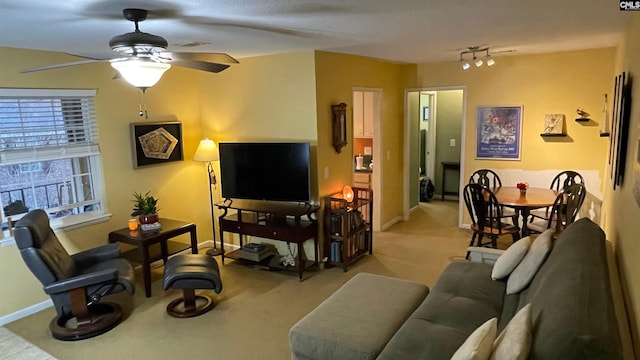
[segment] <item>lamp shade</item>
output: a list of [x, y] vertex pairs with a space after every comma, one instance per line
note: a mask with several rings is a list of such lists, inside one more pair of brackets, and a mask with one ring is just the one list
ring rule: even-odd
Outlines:
[[215, 161], [219, 160], [219, 156], [218, 149], [214, 141], [207, 138], [200, 141], [200, 143], [193, 157], [193, 161], [200, 161], [204, 162]]
[[129, 60], [111, 62], [111, 66], [117, 70], [123, 78], [133, 86], [146, 89], [155, 85], [159, 81], [162, 76], [171, 66], [170, 64], [148, 60], [134, 59]]
[[354, 197], [354, 192], [352, 188], [350, 186], [346, 185], [343, 188], [343, 197], [346, 201], [350, 203], [353, 201]]

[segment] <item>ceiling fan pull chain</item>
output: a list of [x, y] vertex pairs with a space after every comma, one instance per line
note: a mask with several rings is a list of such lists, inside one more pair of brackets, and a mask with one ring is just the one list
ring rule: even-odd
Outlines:
[[146, 88], [140, 88], [142, 92], [141, 95], [141, 97], [139, 105], [139, 115], [140, 117], [144, 116], [146, 120], [147, 118], [148, 120], [148, 115], [145, 97], [146, 92]]

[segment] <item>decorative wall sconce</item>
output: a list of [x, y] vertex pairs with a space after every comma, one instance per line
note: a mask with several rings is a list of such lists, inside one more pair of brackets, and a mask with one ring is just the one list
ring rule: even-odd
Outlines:
[[[486, 62], [486, 66], [492, 66], [495, 64], [495, 60], [491, 56], [489, 53], [489, 48], [487, 47], [481, 48], [477, 46], [469, 47], [468, 50], [465, 50], [460, 53], [460, 59], [461, 65], [463, 70], [468, 70], [471, 66], [472, 62], [477, 67], [481, 66]], [[471, 54], [471, 63], [465, 57], [466, 54]], [[476, 53], [484, 53], [484, 57], [478, 57]]]
[[342, 147], [347, 146], [347, 135], [346, 112], [347, 104], [341, 103], [337, 105], [332, 105], [332, 112], [333, 116], [332, 123], [332, 144], [336, 152], [340, 154]]

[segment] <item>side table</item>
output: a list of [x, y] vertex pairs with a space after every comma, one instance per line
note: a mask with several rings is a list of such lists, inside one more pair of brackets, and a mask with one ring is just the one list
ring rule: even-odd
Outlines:
[[[151, 296], [151, 263], [161, 259], [166, 263], [168, 256], [190, 248], [186, 244], [168, 240], [171, 238], [188, 233], [190, 234], [190, 245], [193, 254], [197, 254], [198, 248], [196, 228], [196, 224], [176, 220], [160, 218], [159, 221], [162, 226], [161, 229], [148, 231], [137, 230], [133, 231], [125, 228], [110, 232], [108, 237], [109, 243], [121, 242], [136, 246], [136, 248], [122, 253], [122, 257], [134, 262], [141, 264], [143, 272], [143, 277], [145, 289], [145, 293], [147, 298]], [[160, 252], [149, 246], [160, 243]]]
[[446, 178], [447, 170], [461, 171], [460, 170], [460, 163], [458, 162], [441, 162], [443, 168], [442, 169], [442, 190], [441, 201], [444, 201], [445, 197], [445, 195], [458, 195], [459, 197], [459, 192], [457, 191], [447, 191], [445, 190], [446, 184]]

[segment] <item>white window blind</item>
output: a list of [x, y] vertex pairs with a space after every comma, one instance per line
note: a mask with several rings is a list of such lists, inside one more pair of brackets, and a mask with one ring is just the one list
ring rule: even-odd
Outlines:
[[53, 219], [78, 217], [87, 218], [88, 214], [102, 211], [103, 194], [100, 180], [101, 168], [97, 122], [95, 111], [95, 90], [4, 89], [0, 89], [0, 199], [3, 227], [7, 226], [7, 217], [19, 218], [29, 210], [37, 208], [45, 209]]
[[11, 94], [10, 89], [0, 89], [0, 165], [18, 164], [22, 162], [51, 160], [78, 157], [99, 154], [97, 123], [95, 113], [94, 91], [79, 91], [69, 90], [25, 92], [23, 89], [16, 93], [20, 95]]

